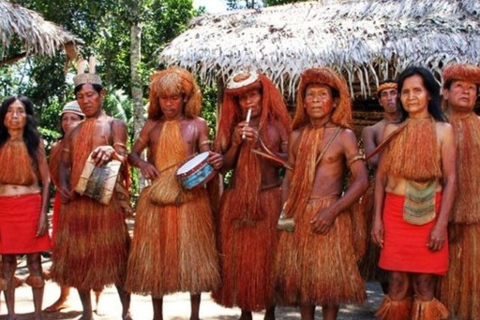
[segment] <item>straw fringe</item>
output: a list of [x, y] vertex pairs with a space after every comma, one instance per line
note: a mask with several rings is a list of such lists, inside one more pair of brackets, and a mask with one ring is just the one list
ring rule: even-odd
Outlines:
[[188, 192], [183, 189], [176, 176], [176, 171], [186, 157], [184, 144], [180, 127], [180, 122], [176, 121], [164, 121], [157, 145], [155, 157], [155, 167], [159, 169], [160, 174], [158, 178], [153, 181], [149, 194], [151, 202], [156, 205], [180, 205], [192, 197]]
[[275, 188], [262, 191], [258, 194], [259, 204], [257, 210], [262, 211], [256, 215], [265, 217], [259, 221], [251, 221], [250, 225], [242, 221], [232, 221], [228, 215], [229, 212], [237, 209], [237, 194], [234, 189], [227, 190], [223, 196], [220, 211], [218, 246], [220, 250], [222, 270], [221, 276], [222, 283], [221, 287], [213, 292], [212, 296], [216, 302], [226, 307], [232, 307], [237, 306], [243, 310], [260, 311], [273, 306], [274, 302], [273, 266], [278, 234], [276, 226], [281, 207], [281, 188]]
[[142, 190], [137, 210], [135, 229], [131, 252], [128, 263], [126, 287], [128, 291], [146, 295], [150, 294], [158, 298], [166, 294], [177, 292], [190, 292], [194, 294], [215, 289], [219, 283], [218, 258], [215, 246], [213, 220], [206, 190], [202, 189], [194, 189], [194, 199], [180, 206], [154, 206], [149, 199], [149, 188]]
[[51, 149], [50, 153], [49, 166], [50, 176], [54, 186], [58, 186], [59, 165], [61, 161], [62, 149], [62, 140], [59, 140]]
[[331, 229], [325, 236], [312, 232], [310, 221], [319, 211], [330, 206], [338, 200], [335, 196], [330, 198], [313, 199], [309, 201], [305, 211], [295, 211], [296, 230], [292, 233], [281, 232], [275, 265], [275, 273], [277, 289], [279, 293], [279, 303], [288, 305], [309, 304], [320, 305], [348, 303], [354, 303], [361, 304], [365, 299], [364, 283], [359, 273], [356, 262], [356, 256], [354, 251], [351, 219], [347, 212], [340, 214], [336, 219]]
[[53, 280], [61, 285], [70, 286], [84, 290], [91, 289], [100, 290], [106, 285], [115, 284], [119, 285], [123, 284], [127, 259], [129, 240], [128, 232], [120, 206], [114, 198], [107, 207], [89, 198], [81, 196], [66, 204], [62, 204], [60, 212], [53, 253], [53, 264], [51, 270]]
[[302, 130], [298, 151], [296, 158], [295, 168], [291, 184], [289, 196], [286, 202], [284, 211], [287, 218], [294, 217], [297, 212], [303, 212], [307, 205], [307, 203], [312, 191], [315, 175], [317, 165], [316, 160], [322, 149], [325, 131], [325, 127], [319, 128], [315, 128], [312, 126], [305, 126]]
[[264, 219], [265, 211], [258, 208], [260, 200], [258, 196], [260, 192], [261, 182], [261, 170], [260, 159], [256, 154], [252, 152], [252, 143], [244, 142], [245, 145], [241, 148], [233, 180], [233, 187], [235, 190], [235, 199], [236, 205], [234, 210], [223, 212], [230, 217], [230, 221], [237, 220], [252, 221], [256, 221]]
[[231, 90], [226, 90], [222, 105], [222, 110], [218, 128], [218, 132], [214, 149], [222, 153], [226, 153], [232, 142], [232, 135], [237, 124], [244, 120], [242, 113], [237, 100], [238, 95], [244, 92], [258, 88], [259, 83], [262, 96], [262, 107], [259, 125], [259, 134], [261, 139], [265, 142], [268, 147], [271, 147], [270, 139], [267, 128], [278, 123], [283, 128], [290, 134], [291, 128], [291, 121], [282, 95], [269, 78], [262, 74], [259, 74], [259, 80], [251, 85], [237, 89]]
[[93, 150], [93, 138], [92, 136], [95, 131], [96, 124], [97, 118], [88, 118], [79, 124], [80, 128], [78, 133], [77, 133], [73, 142], [71, 151], [73, 164], [71, 170], [71, 185], [73, 189], [77, 185], [85, 164], [90, 154]]
[[[441, 278], [439, 297], [440, 301], [445, 304], [452, 317], [457, 317], [461, 319], [480, 319], [480, 273], [478, 269], [480, 262], [480, 231], [480, 224], [467, 225], [463, 224], [452, 224], [450, 228], [449, 246], [450, 258], [449, 270], [446, 276]], [[451, 242], [452, 237], [453, 232], [455, 237]]]
[[442, 73], [443, 82], [458, 80], [463, 81], [467, 81], [472, 82], [480, 86], [480, 68], [470, 64], [464, 64], [452, 63], [445, 67], [443, 74]]
[[294, 130], [298, 129], [310, 123], [309, 117], [305, 108], [304, 97], [307, 87], [312, 84], [321, 84], [329, 86], [333, 90], [337, 91], [339, 96], [337, 105], [333, 110], [331, 117], [331, 122], [343, 128], [352, 128], [352, 105], [347, 85], [345, 79], [333, 70], [329, 68], [312, 68], [304, 71], [301, 75], [300, 81], [297, 92], [297, 101], [295, 113], [292, 126]]
[[412, 309], [412, 298], [407, 298], [403, 300], [399, 301], [390, 300], [390, 296], [386, 295], [380, 307], [377, 311], [375, 315], [378, 319], [383, 320], [410, 320], [411, 313]]
[[480, 156], [480, 120], [473, 111], [469, 117], [457, 119], [452, 119], [451, 122], [454, 130], [457, 149], [457, 192], [452, 217], [453, 223], [464, 223], [471, 224], [480, 222]]
[[[74, 35], [66, 31], [60, 26], [45, 20], [36, 12], [22, 7], [16, 3], [0, 0], [0, 40], [2, 44], [2, 49], [9, 47], [12, 41], [18, 36], [23, 44], [25, 44], [25, 48], [28, 54], [33, 53], [43, 55], [54, 56], [57, 49], [62, 49], [72, 43], [80, 44], [83, 43], [79, 38], [74, 37]], [[5, 51], [0, 50], [0, 59], [4, 58]]]
[[24, 140], [15, 140], [8, 139], [0, 150], [0, 161], [2, 168], [0, 171], [0, 182], [4, 184], [23, 185], [27, 186], [33, 184], [37, 179], [36, 175], [33, 169], [32, 160], [28, 153]]
[[[90, 198], [76, 195], [70, 202], [61, 206], [53, 253], [52, 278], [61, 285], [70, 286], [84, 290], [100, 290], [106, 285], [113, 284], [122, 285], [124, 281], [129, 242], [129, 237], [122, 210], [118, 201], [114, 196], [108, 206], [102, 204]], [[72, 155], [71, 186], [75, 186], [80, 176], [86, 161], [93, 148], [93, 135], [95, 131], [96, 119], [88, 119], [83, 122], [72, 144]]]
[[[215, 246], [213, 219], [207, 192], [204, 188], [198, 187], [187, 192], [182, 189], [175, 175], [176, 170], [185, 157], [185, 145], [181, 132], [180, 123], [176, 121], [165, 121], [157, 143], [154, 161], [156, 168], [161, 172], [150, 188], [144, 189], [139, 199], [132, 250], [129, 258], [127, 280], [126, 284], [127, 290], [142, 294], [150, 294], [155, 297], [161, 297], [166, 294], [182, 291], [187, 291], [195, 294], [205, 291], [213, 290], [219, 283], [218, 258]], [[172, 165], [176, 166], [167, 170]]]
[[366, 97], [374, 95], [372, 88], [378, 86], [379, 79], [394, 78], [411, 63], [428, 67], [440, 81], [442, 69], [450, 62], [467, 62], [478, 65], [478, 53], [480, 49], [480, 30], [477, 26], [480, 4], [475, 0], [454, 1], [450, 0], [432, 6], [431, 0], [378, 0], [360, 1], [322, 0], [303, 2], [252, 10], [237, 10], [225, 13], [204, 15], [200, 16], [191, 23], [190, 28], [171, 42], [160, 54], [160, 61], [170, 65], [180, 65], [199, 75], [200, 79], [208, 85], [216, 84], [219, 79], [225, 81], [232, 73], [246, 66], [252, 66], [262, 71], [276, 83], [285, 95], [293, 97], [302, 71], [313, 66], [328, 66], [334, 68], [348, 79], [352, 95]]
[[163, 116], [159, 101], [160, 97], [175, 95], [181, 96], [186, 99], [183, 111], [186, 118], [192, 119], [199, 116], [202, 106], [202, 97], [201, 92], [192, 74], [183, 68], [171, 67], [165, 70], [155, 72], [151, 78], [149, 98], [148, 118], [152, 120], [160, 120]]
[[[217, 137], [215, 141], [214, 149], [221, 153], [225, 153], [231, 145], [233, 136], [233, 131], [238, 124], [243, 120], [240, 105], [239, 107], [237, 96], [250, 90], [261, 89], [262, 97], [262, 105], [259, 123], [259, 138], [265, 143], [268, 148], [274, 152], [279, 152], [279, 142], [274, 146], [270, 136], [271, 128], [276, 128], [279, 132], [283, 131], [288, 135], [291, 130], [290, 118], [284, 100], [279, 91], [274, 85], [271, 80], [262, 74], [259, 74], [259, 80], [250, 85], [237, 89], [227, 89], [225, 93]], [[259, 146], [245, 140], [242, 144], [235, 170], [233, 181], [233, 189], [235, 189], [235, 199], [236, 205], [232, 206], [233, 210], [221, 213], [229, 215], [230, 220], [239, 220], [243, 219], [250, 222], [264, 219], [264, 210], [259, 208], [259, 196], [262, 178], [261, 171], [261, 159], [250, 150]]]
[[429, 301], [421, 301], [417, 299], [414, 299], [412, 310], [412, 315], [411, 320], [438, 320], [447, 319], [449, 315], [448, 311], [444, 305], [439, 301], [434, 298]]
[[431, 117], [424, 119], [407, 119], [407, 126], [391, 141], [383, 166], [380, 170], [382, 170], [390, 175], [416, 181], [427, 181], [439, 178], [441, 177], [441, 161], [437, 146], [436, 121]]
[[[358, 261], [362, 260], [367, 250], [368, 241], [369, 237], [367, 225], [367, 219], [366, 215], [368, 214], [365, 210], [363, 201], [364, 201], [365, 194], [364, 196], [354, 202], [349, 209], [351, 217], [352, 226], [353, 234], [353, 243], [357, 260]], [[353, 178], [350, 176], [350, 180]]]

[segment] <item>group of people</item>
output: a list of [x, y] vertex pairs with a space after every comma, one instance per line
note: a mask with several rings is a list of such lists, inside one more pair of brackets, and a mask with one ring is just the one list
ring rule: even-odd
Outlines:
[[[200, 117], [202, 95], [191, 72], [175, 67], [156, 72], [151, 78], [147, 121], [128, 154], [126, 125], [101, 111], [105, 92], [98, 75], [85, 72], [74, 77], [77, 106], [67, 105], [62, 112], [63, 139], [52, 148], [49, 169], [43, 143], [36, 128], [31, 101], [22, 96], [5, 99], [0, 110], [0, 251], [3, 258], [3, 278], [9, 319], [15, 319], [14, 300], [16, 254], [27, 254], [30, 275], [25, 282], [33, 288], [36, 319], [40, 320], [44, 282], [39, 253], [53, 248], [52, 278], [66, 290], [70, 287], [78, 289], [83, 307], [82, 320], [92, 319], [91, 290], [100, 292], [106, 285], [116, 284], [123, 308], [122, 317], [129, 320], [130, 293], [151, 294], [155, 319], [163, 319], [162, 296], [179, 291], [191, 293], [191, 320], [199, 319], [200, 293], [211, 291], [214, 301], [226, 307], [240, 307], [240, 320], [252, 320], [252, 312], [265, 310], [265, 319], [275, 319], [275, 305], [299, 306], [302, 319], [313, 320], [316, 305], [322, 306], [323, 320], [337, 319], [340, 304], [365, 302], [364, 279], [382, 281], [386, 296], [376, 315], [383, 320], [439, 320], [454, 316], [467, 320], [480, 318], [480, 275], [474, 263], [480, 258], [476, 243], [480, 232], [480, 201], [479, 188], [480, 120], [473, 112], [480, 84], [480, 68], [459, 63], [444, 68], [443, 107], [438, 83], [426, 68], [409, 66], [395, 81], [389, 80], [378, 87], [378, 97], [386, 118], [363, 131], [363, 153], [352, 129], [352, 104], [345, 78], [329, 68], [310, 68], [301, 74], [294, 117], [292, 122], [282, 95], [269, 78], [257, 71], [246, 70], [233, 74], [225, 87], [216, 137], [211, 142], [206, 121]], [[121, 162], [125, 178], [130, 164], [152, 183], [141, 191], [136, 211], [133, 239], [129, 238], [121, 195], [115, 192], [108, 205], [75, 191], [88, 160], [100, 168], [113, 160]], [[199, 153], [208, 152], [208, 162], [218, 173], [213, 179], [190, 190], [183, 187], [175, 174], [186, 160]], [[52, 245], [47, 231], [48, 190], [50, 175], [57, 189]], [[228, 187], [224, 187], [221, 174], [233, 171]], [[65, 303], [62, 297], [53, 309]], [[370, 242], [364, 235], [371, 229]], [[382, 270], [389, 271], [388, 282]]]

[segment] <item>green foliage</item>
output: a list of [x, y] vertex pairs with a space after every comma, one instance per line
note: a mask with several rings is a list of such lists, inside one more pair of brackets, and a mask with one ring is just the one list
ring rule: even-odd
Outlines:
[[207, 121], [209, 128], [209, 135], [212, 140], [215, 136], [216, 132], [217, 116], [217, 104], [218, 88], [215, 86], [206, 86], [202, 88], [203, 102], [203, 106], [201, 116], [203, 118]]
[[[159, 52], [170, 41], [183, 31], [192, 17], [201, 12], [193, 10], [193, 0], [71, 0], [67, 1], [49, 0], [10, 0], [39, 13], [47, 20], [57, 23], [84, 41], [81, 51], [84, 58], [94, 54], [99, 62], [97, 73], [101, 76], [108, 93], [103, 105], [106, 113], [127, 122], [130, 135], [129, 146], [132, 142], [133, 134], [133, 114], [131, 72], [130, 64], [131, 26], [141, 26], [141, 60], [137, 67], [141, 78], [140, 83], [144, 93], [148, 92], [149, 76], [159, 67], [157, 57]], [[0, 99], [15, 94], [26, 94], [35, 104], [36, 117], [39, 121], [39, 127], [48, 148], [60, 137], [60, 119], [59, 115], [64, 104], [74, 99], [72, 78], [76, 71], [70, 66], [66, 77], [64, 73], [66, 58], [63, 52], [54, 57], [29, 57], [13, 64], [0, 67]], [[14, 41], [14, 45], [0, 52], [7, 58], [21, 51], [21, 44]], [[214, 120], [215, 105], [207, 102], [204, 115], [209, 121]], [[138, 192], [138, 180], [136, 175], [132, 175], [134, 186], [134, 193]], [[216, 93], [207, 87], [206, 96], [210, 97]], [[147, 102], [146, 93], [142, 105]]]
[[[99, 63], [96, 70], [101, 76], [108, 93], [105, 103], [105, 108], [107, 112], [122, 119], [129, 125], [129, 129], [133, 129], [133, 108], [131, 103], [130, 32], [132, 24], [139, 24], [142, 28], [142, 37], [141, 41], [142, 59], [138, 66], [141, 76], [141, 84], [145, 93], [148, 89], [149, 77], [158, 66], [157, 57], [160, 50], [177, 35], [182, 32], [191, 18], [196, 14], [191, 0], [105, 0], [101, 1], [85, 0], [60, 1], [54, 0], [12, 0], [23, 6], [38, 12], [47, 19], [60, 25], [85, 41], [80, 53], [85, 57], [95, 54]], [[0, 97], [21, 93], [26, 95], [34, 102], [41, 127], [56, 131], [58, 127], [58, 112], [66, 102], [74, 99], [71, 81], [65, 81], [65, 55], [60, 51], [56, 57], [29, 57], [9, 66], [3, 66], [0, 70]], [[75, 72], [70, 66], [67, 79], [71, 79]], [[15, 52], [19, 49], [15, 46], [10, 51]], [[147, 102], [144, 98], [143, 105]]]

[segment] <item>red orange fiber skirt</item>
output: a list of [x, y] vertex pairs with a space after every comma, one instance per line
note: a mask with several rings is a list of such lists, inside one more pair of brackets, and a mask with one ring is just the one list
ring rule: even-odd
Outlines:
[[59, 218], [60, 210], [61, 203], [60, 198], [60, 193], [57, 191], [56, 190], [55, 197], [53, 206], [52, 225], [52, 243], [55, 243], [55, 237], [58, 226], [58, 222]]
[[[384, 228], [385, 232], [384, 239], [384, 246], [381, 252], [379, 266], [385, 270], [405, 272], [445, 275], [448, 269], [448, 258], [449, 256], [448, 245], [447, 241], [441, 250], [433, 252], [427, 247], [429, 241], [430, 233], [436, 222], [436, 219], [429, 223], [422, 225], [415, 225], [407, 223], [403, 219], [403, 213], [405, 198], [406, 197], [387, 193], [385, 199], [383, 217]], [[437, 193], [436, 197], [435, 210], [438, 214], [440, 210], [441, 200], [441, 193]]]
[[30, 194], [18, 196], [0, 196], [0, 254], [26, 254], [47, 251], [51, 249], [51, 242], [48, 234], [41, 237], [36, 237], [38, 221], [41, 213], [42, 201], [40, 192], [34, 194]]

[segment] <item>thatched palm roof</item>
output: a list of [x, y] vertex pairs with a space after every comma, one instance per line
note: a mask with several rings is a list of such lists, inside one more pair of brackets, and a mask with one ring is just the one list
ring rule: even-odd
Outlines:
[[[72, 55], [76, 45], [83, 42], [70, 33], [64, 30], [59, 26], [51, 22], [45, 20], [39, 14], [34, 11], [26, 9], [17, 4], [15, 4], [2, 0], [0, 0], [0, 38], [1, 42], [0, 57], [0, 62], [5, 63], [6, 60], [11, 61], [23, 56], [31, 54], [46, 55], [50, 56], [54, 55], [56, 51], [63, 48], [67, 50], [67, 54]], [[7, 50], [9, 46], [16, 36], [22, 43], [25, 51], [19, 55], [14, 57], [9, 57]]]
[[378, 82], [388, 77], [394, 77], [408, 65], [417, 64], [429, 67], [439, 77], [444, 64], [454, 61], [480, 63], [480, 1], [476, 0], [389, 0], [351, 0], [323, 0], [252, 10], [234, 11], [222, 14], [201, 16], [191, 23], [190, 28], [170, 43], [161, 53], [160, 61], [188, 68], [199, 75], [204, 82], [211, 83], [219, 76], [225, 79], [233, 70], [250, 65], [259, 68], [290, 93], [294, 91], [299, 75], [304, 69], [316, 66], [331, 66], [342, 72], [349, 82], [352, 92], [365, 97], [372, 95]]

